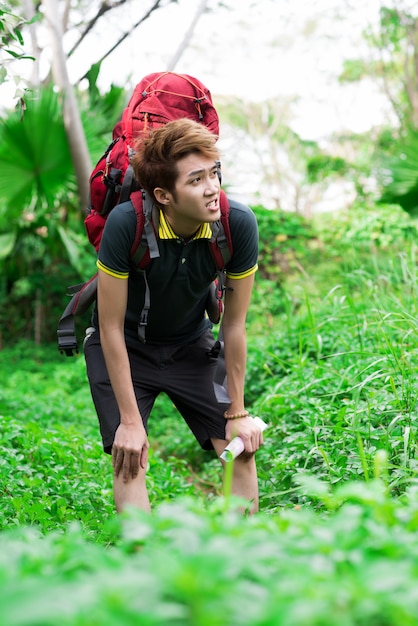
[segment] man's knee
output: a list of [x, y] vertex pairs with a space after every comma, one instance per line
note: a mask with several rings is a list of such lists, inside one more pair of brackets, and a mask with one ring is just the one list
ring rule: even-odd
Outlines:
[[248, 453], [244, 452], [235, 459], [234, 462], [233, 475], [237, 478], [253, 477], [256, 473], [256, 468], [255, 453]]

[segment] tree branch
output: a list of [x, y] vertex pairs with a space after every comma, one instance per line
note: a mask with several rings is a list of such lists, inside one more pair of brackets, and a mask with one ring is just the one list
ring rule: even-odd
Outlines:
[[189, 27], [186, 32], [184, 37], [178, 49], [167, 66], [167, 71], [173, 71], [175, 68], [184, 52], [187, 48], [193, 35], [196, 26], [200, 18], [206, 10], [207, 0], [201, 0], [194, 17]]
[[[119, 39], [95, 64], [100, 64], [128, 37], [129, 37], [136, 28], [150, 17], [150, 16], [156, 9], [160, 8], [160, 5], [163, 0], [156, 0], [153, 6], [148, 10], [146, 14], [142, 17], [126, 32], [122, 35]], [[77, 82], [81, 82], [84, 78], [88, 77], [86, 72]], [[177, 0], [169, 0], [169, 4], [171, 2]]]
[[104, 0], [101, 5], [97, 14], [91, 19], [77, 41], [70, 50], [68, 54], [69, 58], [75, 51], [87, 35], [94, 27], [98, 20], [109, 11], [126, 3], [128, 0], [116, 0], [114, 4], [110, 4], [105, 0]]

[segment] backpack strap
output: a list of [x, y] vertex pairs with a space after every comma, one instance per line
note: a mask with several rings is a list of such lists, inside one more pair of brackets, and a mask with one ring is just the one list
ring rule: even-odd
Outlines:
[[142, 190], [132, 193], [130, 198], [135, 210], [137, 220], [136, 231], [130, 254], [133, 265], [142, 269], [146, 267], [151, 260], [160, 256], [157, 238], [158, 238], [159, 212], [152, 201], [148, 193]]
[[221, 189], [220, 196], [220, 203], [221, 213], [220, 218], [212, 227], [213, 234], [210, 243], [210, 247], [212, 255], [219, 271], [223, 271], [232, 256], [233, 249], [229, 221], [229, 215], [230, 207], [228, 199], [224, 191]]
[[225, 289], [225, 268], [232, 256], [233, 249], [229, 221], [229, 214], [230, 208], [228, 199], [225, 193], [221, 190], [220, 199], [221, 215], [219, 220], [211, 226], [213, 234], [209, 244], [212, 255], [217, 267], [217, 277], [209, 290], [206, 306], [207, 313], [211, 321], [216, 324], [219, 323], [223, 309], [223, 296]]
[[[213, 312], [211, 316], [209, 313], [209, 302], [207, 307], [209, 318], [215, 323], [219, 323], [223, 309], [223, 296], [225, 289], [225, 268], [232, 256], [233, 250], [232, 240], [229, 221], [229, 216], [230, 208], [228, 199], [224, 191], [221, 189], [220, 200], [221, 213], [220, 220], [216, 223], [217, 228], [210, 242], [211, 251], [218, 268], [218, 276], [214, 284], [215, 288], [210, 291], [208, 299]], [[229, 404], [230, 400], [228, 392], [224, 352], [224, 344], [222, 324], [221, 325], [219, 331], [217, 340], [212, 348], [211, 352], [217, 359], [217, 363], [213, 381], [215, 395], [219, 403]], [[220, 176], [220, 167], [217, 175]]]
[[144, 304], [139, 318], [138, 329], [138, 336], [141, 342], [145, 343], [145, 334], [148, 321], [150, 306], [150, 292], [145, 269], [152, 259], [158, 258], [160, 255], [157, 239], [158, 235], [159, 213], [147, 192], [143, 190], [131, 194], [131, 201], [134, 207], [137, 218], [137, 223], [135, 236], [131, 251], [131, 258], [132, 264], [136, 271], [142, 274], [145, 286]]
[[132, 191], [135, 186], [135, 181], [133, 169], [131, 163], [126, 169], [122, 184], [120, 187], [120, 191], [119, 204], [120, 204], [129, 200]]
[[76, 336], [74, 316], [84, 314], [90, 307], [96, 299], [98, 274], [96, 273], [89, 281], [72, 286], [68, 288], [69, 295], [73, 296], [67, 305], [59, 321], [57, 330], [58, 348], [61, 353], [71, 357], [78, 352], [78, 344]]

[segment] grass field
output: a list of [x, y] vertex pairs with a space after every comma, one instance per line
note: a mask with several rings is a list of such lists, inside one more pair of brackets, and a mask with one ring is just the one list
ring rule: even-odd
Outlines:
[[[96, 417], [89, 394], [82, 355], [69, 360], [59, 355], [55, 346], [36, 347], [24, 341], [0, 352], [0, 486], [1, 490], [0, 623], [10, 626], [85, 626], [131, 624], [151, 625], [224, 626], [416, 626], [418, 613], [417, 406], [417, 289], [415, 249], [411, 247], [398, 254], [352, 256], [324, 272], [318, 267], [286, 283], [285, 289], [276, 293], [273, 285], [257, 284], [249, 326], [247, 405], [269, 423], [264, 446], [258, 453], [261, 513], [250, 518], [238, 516], [233, 497], [222, 497], [222, 478], [214, 455], [200, 451], [166, 397], [159, 400], [151, 421], [148, 484], [153, 510], [151, 517], [133, 510], [118, 518], [113, 511], [110, 460], [101, 450]], [[268, 315], [269, 306], [280, 313]]]

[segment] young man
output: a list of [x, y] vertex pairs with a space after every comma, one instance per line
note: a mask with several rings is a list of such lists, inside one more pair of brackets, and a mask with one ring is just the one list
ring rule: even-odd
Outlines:
[[[135, 177], [153, 199], [159, 211], [158, 244], [160, 256], [150, 263], [143, 274], [132, 269], [130, 253], [135, 234], [136, 214], [130, 201], [114, 208], [107, 219], [98, 256], [98, 292], [95, 331], [86, 341], [84, 349], [92, 395], [99, 418], [104, 450], [112, 455], [114, 474], [114, 494], [116, 507], [119, 512], [128, 504], [150, 510], [146, 484], [146, 473], [148, 452], [147, 423], [155, 398], [162, 391], [171, 398], [203, 449], [214, 449], [219, 457], [232, 437], [239, 435], [245, 442], [245, 451], [234, 461], [232, 493], [248, 499], [252, 513], [258, 508], [258, 485], [254, 454], [262, 443], [262, 434], [244, 407], [244, 382], [246, 359], [246, 317], [257, 267], [258, 234], [255, 216], [248, 207], [230, 200], [230, 226], [233, 245], [232, 256], [226, 267], [226, 291], [222, 323], [229, 401], [225, 405], [216, 399], [213, 381], [217, 361], [211, 352], [214, 342], [210, 322], [204, 310], [208, 289], [216, 275], [216, 266], [207, 242], [220, 217], [218, 164], [219, 156], [215, 137], [204, 125], [183, 118], [169, 123], [145, 136], [139, 144], [133, 162]], [[144, 303], [147, 284], [151, 301], [145, 343], [138, 338], [138, 322]]]

